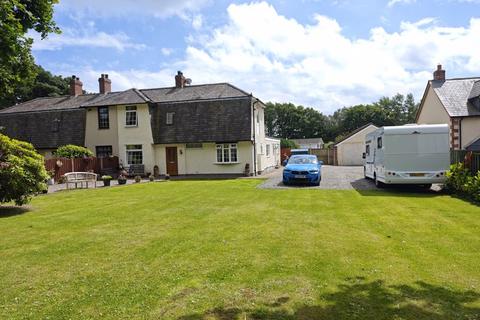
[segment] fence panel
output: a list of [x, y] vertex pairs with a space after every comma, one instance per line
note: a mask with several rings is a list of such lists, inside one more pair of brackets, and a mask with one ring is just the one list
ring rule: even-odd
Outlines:
[[329, 165], [333, 165], [334, 163], [334, 150], [332, 149], [309, 149], [309, 153], [317, 156], [319, 160], [323, 161], [324, 164]]
[[464, 163], [465, 167], [469, 168], [472, 174], [474, 175], [478, 172], [480, 171], [480, 153], [474, 153], [462, 150], [452, 150], [451, 153], [451, 164], [462, 163]]
[[119, 161], [118, 157], [102, 158], [98, 158], [93, 157], [89, 158], [76, 158], [72, 159], [64, 158], [56, 158], [45, 160], [45, 167], [47, 171], [54, 172], [54, 177], [57, 182], [60, 177], [69, 172], [87, 172], [91, 171], [98, 174], [102, 174], [104, 172], [114, 172], [118, 171]]

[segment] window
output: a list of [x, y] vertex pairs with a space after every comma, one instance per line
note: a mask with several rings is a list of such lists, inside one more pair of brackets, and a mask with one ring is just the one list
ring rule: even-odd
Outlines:
[[59, 132], [60, 120], [58, 119], [54, 119], [53, 121], [52, 128], [52, 132]]
[[367, 145], [366, 148], [366, 155], [370, 155], [370, 145]]
[[138, 125], [137, 114], [137, 107], [135, 106], [126, 106], [126, 126], [129, 127], [137, 126]]
[[202, 143], [187, 143], [186, 146], [187, 149], [192, 149], [196, 148], [199, 149], [203, 148], [203, 147]]
[[378, 149], [382, 149], [382, 137], [378, 137], [377, 140], [377, 147]]
[[98, 125], [99, 129], [109, 129], [109, 112], [108, 107], [99, 107], [98, 110]]
[[173, 124], [174, 112], [167, 112], [166, 115], [166, 123], [167, 125], [171, 125]]
[[113, 155], [112, 146], [96, 146], [96, 154], [97, 158], [105, 158], [109, 157]]
[[143, 164], [143, 156], [142, 145], [128, 145], [126, 146], [127, 164], [130, 165]]
[[267, 144], [266, 147], [266, 156], [269, 157], [270, 155], [270, 144]]
[[217, 144], [216, 148], [217, 154], [216, 152], [216, 157], [217, 163], [233, 163], [238, 162], [238, 159], [237, 144]]

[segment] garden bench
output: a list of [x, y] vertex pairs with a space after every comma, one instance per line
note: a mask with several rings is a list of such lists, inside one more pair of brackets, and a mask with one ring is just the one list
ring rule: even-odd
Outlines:
[[130, 165], [128, 169], [128, 175], [131, 176], [144, 176], [145, 174], [145, 167], [142, 163], [141, 165]]
[[71, 172], [65, 174], [65, 180], [67, 188], [68, 190], [70, 184], [75, 184], [75, 188], [77, 188], [79, 183], [81, 188], [83, 188], [83, 184], [85, 183], [87, 189], [89, 186], [89, 182], [93, 182], [96, 189], [97, 174], [88, 172]]

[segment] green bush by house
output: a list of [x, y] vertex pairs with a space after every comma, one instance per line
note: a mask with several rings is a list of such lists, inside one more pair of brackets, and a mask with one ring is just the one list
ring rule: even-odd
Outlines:
[[44, 165], [44, 159], [41, 155], [37, 153], [33, 146], [29, 143], [12, 139], [4, 135], [0, 134], [0, 203], [14, 202], [18, 205], [22, 205], [28, 202], [32, 195], [45, 191], [47, 188], [46, 181], [49, 177]]
[[463, 163], [459, 163], [451, 166], [450, 170], [447, 173], [447, 178], [446, 187], [454, 192], [472, 199], [475, 201], [480, 202], [480, 171], [475, 175], [471, 174], [470, 170], [464, 167]]
[[58, 148], [54, 153], [54, 155], [58, 157], [71, 158], [92, 157], [93, 155], [92, 151], [84, 147], [73, 145], [66, 145]]

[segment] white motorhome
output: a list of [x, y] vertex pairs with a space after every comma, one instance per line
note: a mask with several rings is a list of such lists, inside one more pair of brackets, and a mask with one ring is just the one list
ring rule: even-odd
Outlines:
[[365, 177], [373, 179], [379, 188], [382, 184], [417, 184], [429, 187], [434, 183], [444, 183], [446, 171], [450, 168], [449, 128], [447, 124], [438, 125], [413, 125], [382, 127], [366, 135], [365, 148], [365, 163], [364, 167]]

